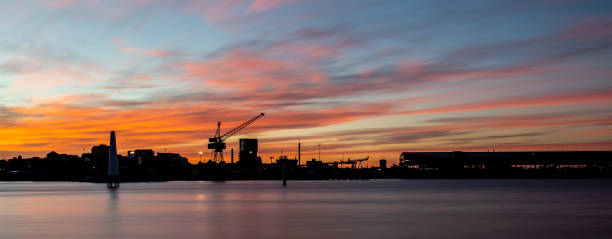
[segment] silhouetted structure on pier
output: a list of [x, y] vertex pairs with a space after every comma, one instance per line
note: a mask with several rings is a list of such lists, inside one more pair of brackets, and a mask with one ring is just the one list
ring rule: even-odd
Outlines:
[[[282, 169], [285, 168], [285, 180], [316, 179], [343, 179], [396, 178], [497, 178], [544, 177], [548, 178], [561, 177], [612, 177], [612, 151], [542, 152], [412, 152], [402, 153], [398, 165], [388, 166], [388, 161], [381, 160], [375, 168], [339, 167], [335, 163], [316, 160], [307, 161], [304, 167], [298, 165], [299, 158], [289, 159], [285, 156], [279, 157], [277, 161], [252, 167], [211, 161], [194, 165], [189, 163], [186, 158], [174, 153], [156, 153], [152, 150], [136, 150], [126, 156], [111, 153], [111, 146], [97, 145], [92, 148], [92, 152], [83, 154], [82, 157], [54, 152], [48, 153], [45, 158], [34, 157], [30, 158], [15, 157], [9, 160], [0, 160], [0, 180], [21, 180], [88, 181], [108, 183], [109, 177], [113, 176], [114, 165], [111, 161], [112, 155], [116, 155], [117, 171], [116, 182], [137, 181], [199, 180], [256, 180], [260, 179], [275, 180], [282, 179]], [[103, 165], [98, 164], [100, 160], [105, 161]], [[350, 167], [357, 161], [351, 160]], [[257, 154], [249, 154], [250, 158]], [[105, 171], [100, 173], [100, 167]]]
[[514, 177], [531, 176], [535, 177], [542, 176], [596, 176], [609, 175], [612, 168], [612, 151], [568, 151], [546, 152], [469, 152], [455, 151], [453, 152], [403, 152], [400, 157], [399, 167], [411, 169], [410, 173], [402, 173], [406, 175], [425, 175], [447, 177]]
[[108, 173], [107, 186], [110, 188], [115, 188], [119, 187], [119, 164], [117, 155], [117, 151], [115, 133], [113, 130], [110, 134], [110, 145], [108, 163]]

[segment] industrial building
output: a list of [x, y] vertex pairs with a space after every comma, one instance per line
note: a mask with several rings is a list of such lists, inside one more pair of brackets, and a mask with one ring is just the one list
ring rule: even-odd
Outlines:
[[147, 162], [153, 160], [155, 154], [153, 150], [149, 149], [139, 149], [134, 151], [133, 152], [133, 156], [138, 162], [138, 164], [142, 164]]
[[382, 169], [386, 169], [387, 167], [387, 161], [385, 159], [381, 159], [379, 162], [379, 168]]
[[286, 156], [285, 155], [281, 155], [276, 161], [277, 166], [278, 165], [281, 165], [283, 162], [287, 164], [286, 165], [285, 167], [289, 169], [293, 169], [298, 168], [298, 160], [294, 158], [295, 159], [290, 159]]
[[400, 154], [399, 167], [426, 169], [471, 169], [494, 170], [502, 170], [514, 168], [526, 169], [561, 168], [612, 168], [612, 151], [564, 151], [516, 152], [472, 152], [454, 151], [452, 152], [404, 152]]
[[255, 168], [261, 166], [262, 162], [260, 157], [258, 157], [258, 140], [256, 139], [244, 138], [239, 140], [239, 158], [238, 165], [242, 168]]
[[306, 163], [306, 167], [309, 169], [319, 169], [323, 168], [324, 165], [322, 161], [319, 161], [313, 158], [311, 161], [307, 161]]

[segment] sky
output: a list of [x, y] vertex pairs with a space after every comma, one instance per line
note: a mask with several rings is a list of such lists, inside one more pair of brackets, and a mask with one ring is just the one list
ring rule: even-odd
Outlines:
[[371, 156], [371, 165], [384, 158], [395, 164], [403, 151], [490, 151], [612, 150], [612, 5], [610, 1], [569, 0], [455, 1], [423, 0], [406, 1], [376, 0], [369, 1], [293, 0], [145, 0], [123, 1], [82, 0], [24, 0], [0, 2], [0, 158], [43, 156], [51, 150], [78, 155], [99, 144], [108, 144], [110, 130], [117, 131], [118, 152], [139, 149], [181, 153], [193, 162], [211, 157], [206, 144], [215, 131], [217, 121], [222, 121], [222, 134], [262, 112], [266, 115], [228, 140], [228, 147], [237, 149], [238, 138], [259, 138], [260, 155], [265, 163], [280, 154], [296, 157], [298, 139], [302, 145], [302, 160], [318, 157], [319, 144], [323, 161]]

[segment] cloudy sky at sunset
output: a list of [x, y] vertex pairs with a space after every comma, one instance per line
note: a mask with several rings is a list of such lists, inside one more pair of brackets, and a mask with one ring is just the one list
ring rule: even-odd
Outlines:
[[264, 111], [265, 116], [230, 140], [229, 147], [235, 147], [239, 137], [258, 137], [264, 163], [282, 151], [291, 157], [296, 155], [298, 138], [302, 141], [303, 159], [315, 157], [318, 144], [325, 161], [337, 160], [343, 156], [357, 158], [369, 155], [375, 159], [386, 158], [395, 164], [401, 151], [422, 151], [612, 150], [612, 4], [609, 0], [595, 1], [560, 0], [456, 1], [421, 0], [417, 1], [245, 0], [196, 0], [174, 1], [150, 0], [118, 1], [88, 0], [25, 0], [0, 2], [0, 159], [16, 156], [41, 156], [52, 150], [79, 155], [94, 145], [107, 143], [109, 131], [116, 130], [119, 152], [140, 148], [180, 153], [196, 162], [200, 150], [210, 157], [206, 145], [221, 120], [223, 133]]

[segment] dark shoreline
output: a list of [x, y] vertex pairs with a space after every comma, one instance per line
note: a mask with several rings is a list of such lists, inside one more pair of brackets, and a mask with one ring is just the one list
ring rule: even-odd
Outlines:
[[[473, 174], [446, 172], [426, 172], [414, 170], [396, 169], [390, 169], [383, 171], [379, 170], [361, 169], [353, 169], [351, 170], [345, 170], [350, 173], [344, 174], [307, 175], [301, 174], [289, 175], [287, 180], [294, 181], [312, 180], [321, 181], [352, 180], [389, 179], [404, 179], [408, 180], [413, 179], [606, 179], [612, 178], [612, 171], [602, 170], [574, 170], [570, 172], [548, 171], [549, 172], [535, 171], [528, 172], [518, 171], [512, 174], [506, 173], [481, 172]], [[119, 181], [124, 183], [137, 182], [159, 182], [182, 181], [265, 181], [276, 180], [281, 182], [282, 178], [275, 175], [262, 175], [247, 177], [236, 174], [223, 176], [219, 175], [207, 177], [188, 177], [166, 176], [120, 176]], [[0, 181], [4, 182], [21, 181], [47, 182], [51, 181], [62, 182], [74, 182], [107, 183], [107, 177], [43, 175], [0, 175]]]
[[[238, 163], [212, 162], [192, 164], [178, 154], [162, 153], [153, 156], [154, 151], [146, 150], [148, 156], [144, 158], [140, 157], [119, 157], [118, 166], [119, 176], [112, 181], [128, 182], [199, 181], [268, 180], [282, 180], [284, 174], [288, 180], [357, 180], [380, 179], [453, 179], [548, 178], [612, 178], [612, 151], [505, 152], [405, 152], [400, 155], [399, 164], [387, 167], [386, 160], [380, 160], [378, 167], [361, 168], [359, 164], [354, 161], [346, 167], [339, 163], [327, 163], [313, 159], [302, 164], [299, 160], [283, 158], [275, 163], [265, 164], [258, 162], [251, 164], [240, 161]], [[108, 183], [108, 168], [109, 156], [107, 148], [102, 146], [100, 152], [80, 157], [52, 152], [45, 158], [39, 158], [0, 160], [0, 181], [59, 181]]]

